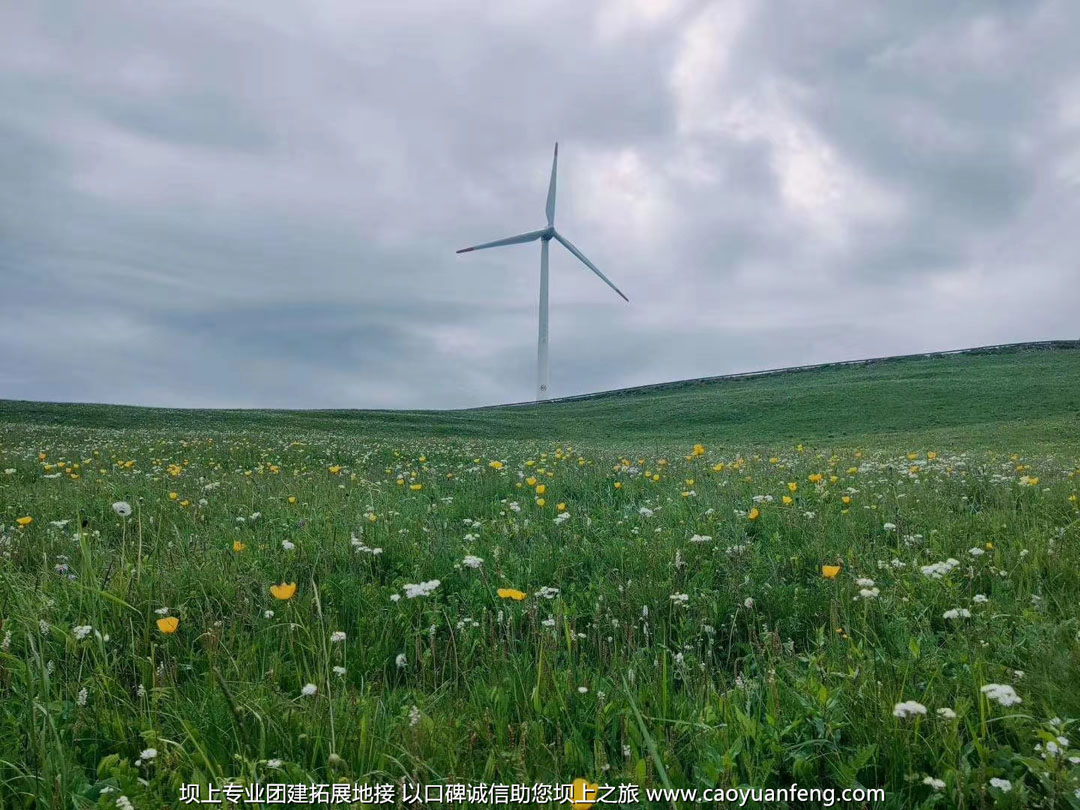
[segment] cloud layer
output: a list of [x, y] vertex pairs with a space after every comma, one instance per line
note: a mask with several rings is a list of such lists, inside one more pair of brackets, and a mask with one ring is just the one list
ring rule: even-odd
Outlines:
[[11, 3], [0, 9], [0, 397], [181, 406], [338, 407], [455, 407], [529, 399], [534, 389], [539, 248], [535, 244], [457, 256], [461, 246], [541, 227], [552, 143], [561, 141], [557, 224], [632, 300], [627, 305], [559, 247], [552, 249], [551, 316], [552, 393], [558, 395], [759, 368], [1023, 340], [1077, 337], [1080, 194], [1080, 6], [1067, 1], [880, 4], [610, 0], [604, 3], [544, 2], [200, 2], [162, 5], [104, 0], [93, 4]]

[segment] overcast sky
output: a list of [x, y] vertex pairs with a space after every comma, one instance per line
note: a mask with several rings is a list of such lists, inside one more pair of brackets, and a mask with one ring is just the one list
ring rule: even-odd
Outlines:
[[1080, 338], [1080, 2], [696, 2], [692, 0], [295, 2], [211, 0], [178, 3], [33, 1], [0, 3], [0, 397], [178, 406], [271, 407], [456, 407], [531, 399], [535, 386], [539, 246], [532, 244], [458, 256], [455, 248], [542, 227], [553, 142], [560, 141], [557, 226], [629, 296], [628, 305], [553, 242], [551, 272], [551, 389], [554, 396], [661, 381], [807, 363], [1026, 340]]

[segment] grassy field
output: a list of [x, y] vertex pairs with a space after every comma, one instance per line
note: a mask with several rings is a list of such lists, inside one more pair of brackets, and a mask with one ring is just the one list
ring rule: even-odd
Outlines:
[[178, 806], [183, 785], [274, 783], [588, 784], [689, 787], [884, 787], [886, 800], [836, 806], [1080, 808], [1080, 512], [1080, 349], [948, 356], [664, 388], [540, 406], [451, 412], [166, 411], [108, 406], [0, 402], [0, 806], [157, 809]]

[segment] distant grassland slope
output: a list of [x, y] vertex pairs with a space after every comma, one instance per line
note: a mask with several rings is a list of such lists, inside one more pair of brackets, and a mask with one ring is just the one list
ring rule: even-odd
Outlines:
[[1080, 341], [1020, 345], [961, 353], [881, 359], [858, 365], [837, 365], [751, 376], [670, 383], [535, 405], [518, 405], [455, 411], [271, 410], [178, 410], [123, 406], [0, 401], [0, 428], [37, 425], [225, 431], [250, 430], [328, 430], [375, 436], [447, 436], [504, 439], [548, 439], [609, 444], [672, 443], [691, 440], [740, 445], [799, 441], [842, 446], [872, 441], [880, 445], [928, 442], [954, 446], [993, 446], [997, 448], [1080, 447]]

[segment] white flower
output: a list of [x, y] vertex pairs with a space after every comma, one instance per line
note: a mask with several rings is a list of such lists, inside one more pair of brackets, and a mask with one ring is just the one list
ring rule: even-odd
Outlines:
[[945, 788], [946, 784], [943, 780], [927, 776], [922, 780], [922, 784], [931, 786], [936, 791], [940, 791]]
[[119, 501], [112, 504], [113, 511], [119, 516], [124, 517], [131, 515], [132, 511], [130, 504], [125, 501]]
[[304, 685], [300, 693], [304, 696], [313, 696], [317, 693], [318, 689], [316, 685], [312, 683], [308, 683]]
[[587, 686], [579, 686], [577, 691], [582, 694], [586, 694], [589, 691]]
[[895, 531], [897, 527], [895, 523], [887, 522], [883, 524], [883, 529], [886, 531]]
[[706, 543], [712, 541], [712, 537], [707, 535], [693, 534], [688, 542], [697, 543]]
[[559, 589], [549, 586], [544, 586], [533, 595], [534, 596], [547, 599], [555, 599], [559, 594]]
[[995, 700], [1003, 706], [1009, 706], [1021, 703], [1022, 699], [1017, 694], [1011, 685], [1003, 684], [987, 684], [981, 687], [981, 692], [986, 695], [988, 699]]
[[346, 641], [346, 633], [343, 631], [334, 631], [329, 638], [332, 643], [338, 643]]
[[389, 597], [392, 602], [397, 602], [401, 599], [401, 595], [397, 593], [394, 593]]
[[117, 810], [135, 810], [133, 805], [126, 795], [119, 795], [116, 800], [116, 804]]
[[933, 579], [942, 579], [956, 567], [959, 565], [959, 561], [950, 557], [947, 561], [934, 563], [930, 565], [922, 566], [920, 569], [923, 574]]
[[957, 715], [953, 709], [945, 707], [936, 710], [937, 715], [938, 715], [944, 719], [955, 719]]
[[77, 705], [81, 707], [85, 707], [88, 699], [88, 690], [85, 686], [77, 693]]
[[161, 608], [155, 609], [155, 613], [160, 616], [167, 616], [170, 609], [167, 607], [163, 607]]
[[972, 599], [973, 603], [978, 604], [983, 604], [989, 601], [988, 597], [984, 594], [979, 593], [975, 595]]
[[153, 759], [157, 757], [158, 751], [154, 748], [149, 748], [142, 751], [139, 758], [145, 762]]
[[754, 606], [754, 601], [751, 597], [747, 597], [744, 601], [743, 604], [746, 609], [752, 609]]
[[282, 546], [283, 550], [287, 551], [291, 551], [295, 549], [295, 544], [288, 540], [282, 540]]
[[404, 586], [405, 596], [410, 599], [418, 597], [424, 597], [428, 595], [438, 588], [441, 583], [439, 579], [435, 579], [415, 584], [406, 583]]
[[421, 719], [421, 713], [419, 709], [415, 704], [410, 709], [409, 714], [410, 726], [414, 727], [418, 725]]
[[268, 768], [276, 769], [281, 767], [284, 762], [280, 759], [275, 758], [267, 760], [266, 764]]
[[408, 662], [405, 653], [399, 653], [395, 660], [396, 666], [400, 669], [405, 668]]
[[479, 569], [483, 563], [483, 559], [474, 555], [466, 555], [461, 563], [466, 567], [472, 569]]
[[687, 604], [689, 598], [688, 594], [682, 593], [676, 593], [669, 596], [671, 601], [677, 604]]
[[264, 618], [268, 619], [272, 619], [275, 615], [273, 610], [268, 609], [264, 611]]
[[969, 618], [971, 614], [970, 610], [963, 608], [954, 608], [943, 613], [943, 618], [949, 620], [961, 618]]
[[344, 677], [346, 673], [346, 668], [337, 664], [333, 669], [334, 674], [340, 677]]
[[924, 715], [928, 712], [925, 706], [913, 700], [907, 701], [895, 704], [893, 711], [893, 715], [899, 718], [907, 718], [916, 715]]
[[994, 777], [989, 780], [989, 784], [991, 787], [995, 787], [1004, 793], [1010, 792], [1012, 788], [1012, 783], [1008, 780]]
[[89, 636], [93, 628], [87, 624], [83, 626], [73, 626], [72, 632], [76, 640], [83, 640]]
[[864, 599], [870, 599], [877, 598], [880, 593], [880, 589], [876, 587], [866, 588], [860, 589], [859, 595]]
[[639, 510], [639, 514], [646, 518], [649, 518], [653, 516], [654, 512], [650, 509], [646, 507], [641, 507]]
[[969, 550], [969, 554], [976, 557], [981, 556], [985, 554], [985, 550], [979, 547], [974, 547]]
[[872, 588], [875, 584], [874, 580], [867, 578], [860, 578], [856, 580], [856, 585], [865, 588]]

